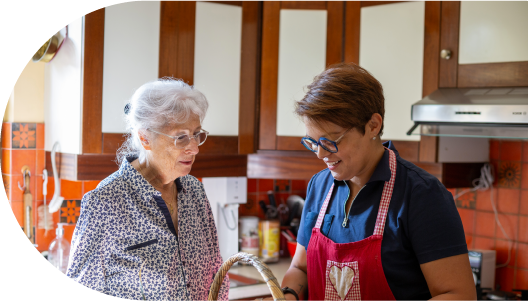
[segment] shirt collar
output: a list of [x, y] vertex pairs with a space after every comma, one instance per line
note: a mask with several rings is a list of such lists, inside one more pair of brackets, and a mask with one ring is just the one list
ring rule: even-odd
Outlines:
[[[371, 177], [367, 183], [378, 181], [382, 181], [386, 182], [389, 181], [392, 173], [391, 172], [389, 164], [389, 151], [385, 150], [383, 155]], [[398, 153], [394, 146], [394, 145], [390, 140], [383, 143], [383, 146], [394, 151], [397, 156], [399, 154]]]
[[[131, 164], [131, 163], [139, 157], [133, 155], [129, 155], [122, 163], [119, 169], [119, 173], [121, 173], [123, 177], [127, 182], [131, 184], [131, 188], [139, 195], [145, 200], [150, 200], [153, 196], [161, 197], [161, 193], [154, 188]], [[175, 182], [178, 192], [182, 192], [183, 188], [180, 178], [176, 178]]]

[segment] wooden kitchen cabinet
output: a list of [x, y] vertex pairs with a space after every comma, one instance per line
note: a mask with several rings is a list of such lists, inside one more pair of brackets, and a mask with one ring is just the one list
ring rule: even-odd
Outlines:
[[457, 87], [462, 88], [528, 86], [528, 40], [525, 29], [528, 25], [528, 2], [472, 2], [446, 1], [441, 3], [441, 37], [440, 48], [451, 51], [451, 58], [440, 60], [439, 81], [439, 87]]

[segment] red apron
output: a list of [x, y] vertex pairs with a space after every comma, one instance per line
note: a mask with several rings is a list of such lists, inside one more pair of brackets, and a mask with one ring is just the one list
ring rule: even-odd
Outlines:
[[373, 235], [357, 242], [343, 243], [335, 243], [320, 232], [321, 227], [334, 186], [332, 185], [320, 210], [316, 224], [312, 231], [307, 253], [307, 267], [309, 300], [395, 300], [384, 274], [381, 261], [381, 246], [387, 213], [393, 190], [396, 174], [396, 157], [393, 151], [389, 149], [389, 163], [391, 174], [390, 182], [385, 182], [383, 190]]

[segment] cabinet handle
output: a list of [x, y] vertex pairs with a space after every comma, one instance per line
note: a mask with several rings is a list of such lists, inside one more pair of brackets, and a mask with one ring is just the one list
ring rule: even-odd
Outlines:
[[452, 52], [450, 50], [444, 49], [440, 51], [440, 56], [442, 59], [449, 60], [451, 58]]

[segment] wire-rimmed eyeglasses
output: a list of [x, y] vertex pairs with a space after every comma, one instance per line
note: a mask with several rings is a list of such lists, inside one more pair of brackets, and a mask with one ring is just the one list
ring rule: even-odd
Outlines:
[[172, 136], [147, 128], [147, 130], [148, 130], [155, 133], [166, 136], [170, 138], [174, 139], [174, 144], [177, 149], [182, 149], [187, 146], [190, 142], [192, 137], [193, 138], [194, 138], [199, 146], [203, 144], [205, 141], [209, 132], [203, 129], [199, 132], [191, 136], [186, 134], [176, 136]]
[[325, 150], [332, 153], [337, 153], [338, 149], [337, 145], [340, 141], [350, 129], [348, 129], [338, 138], [334, 141], [330, 140], [326, 138], [322, 137], [317, 141], [315, 139], [308, 137], [303, 137], [301, 140], [301, 144], [302, 144], [309, 150], [313, 152], [317, 152], [318, 150], [318, 146], [320, 146]]

